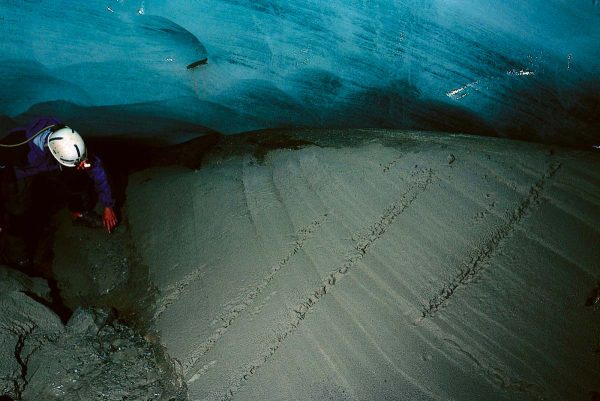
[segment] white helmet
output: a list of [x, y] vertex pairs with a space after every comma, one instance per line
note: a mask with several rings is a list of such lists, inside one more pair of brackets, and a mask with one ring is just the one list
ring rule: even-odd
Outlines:
[[69, 127], [64, 127], [54, 132], [53, 132], [48, 135], [48, 148], [52, 154], [60, 164], [69, 167], [76, 167], [80, 162], [86, 158], [86, 149], [85, 144], [81, 136], [76, 131]]

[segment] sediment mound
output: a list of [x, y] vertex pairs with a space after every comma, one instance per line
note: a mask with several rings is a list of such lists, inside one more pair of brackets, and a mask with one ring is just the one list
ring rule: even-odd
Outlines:
[[127, 198], [132, 239], [159, 292], [153, 324], [170, 355], [180, 361], [192, 400], [352, 400], [589, 399], [589, 392], [597, 391], [600, 363], [598, 356], [600, 318], [597, 307], [585, 305], [600, 276], [600, 158], [598, 154], [490, 138], [394, 131], [354, 130], [288, 131], [233, 137], [215, 147], [196, 170], [173, 167], [148, 169], [131, 177]]

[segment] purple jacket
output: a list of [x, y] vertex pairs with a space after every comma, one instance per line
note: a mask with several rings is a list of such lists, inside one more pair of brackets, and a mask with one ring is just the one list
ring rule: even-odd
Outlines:
[[[61, 169], [60, 165], [52, 155], [47, 146], [47, 138], [51, 131], [49, 129], [28, 143], [27, 163], [23, 166], [15, 166], [14, 168], [17, 179], [33, 176], [41, 173], [57, 171]], [[87, 159], [91, 166], [85, 170], [93, 181], [95, 189], [98, 195], [100, 202], [106, 207], [113, 207], [115, 202], [113, 198], [111, 189], [108, 181], [108, 177], [100, 159], [97, 156], [93, 155]], [[52, 125], [63, 125], [61, 121], [53, 117], [42, 117], [32, 122], [28, 126], [17, 128], [10, 132], [21, 131], [25, 131], [26, 139], [30, 138], [45, 127]]]

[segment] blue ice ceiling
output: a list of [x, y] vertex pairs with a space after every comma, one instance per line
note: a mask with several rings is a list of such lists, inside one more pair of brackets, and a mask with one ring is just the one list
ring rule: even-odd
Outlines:
[[162, 136], [168, 140], [180, 140], [187, 134], [213, 130], [228, 133], [275, 127], [385, 127], [444, 130], [573, 144], [592, 144], [600, 141], [600, 2], [596, 0], [514, 0], [502, 1], [468, 0], [330, 0], [267, 1], [261, 0], [88, 0], [1, 0], [0, 5], [0, 27], [2, 34], [0, 108], [4, 126], [41, 114], [55, 114], [90, 135]]

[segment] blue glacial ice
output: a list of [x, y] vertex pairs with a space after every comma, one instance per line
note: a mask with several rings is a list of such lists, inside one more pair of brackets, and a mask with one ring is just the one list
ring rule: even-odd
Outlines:
[[[510, 0], [503, 2], [480, 0], [334, 0], [326, 2], [314, 0], [283, 1], [279, 0], [93, 0], [82, 2], [62, 0], [3, 0], [0, 4], [1, 54], [0, 109], [3, 127], [18, 123], [40, 114], [55, 114], [91, 135], [144, 135], [176, 140], [179, 134], [213, 130], [228, 133], [275, 127], [376, 127], [444, 130], [587, 146], [600, 140], [600, 3], [592, 0]], [[188, 69], [189, 64], [206, 59], [206, 63]]]

